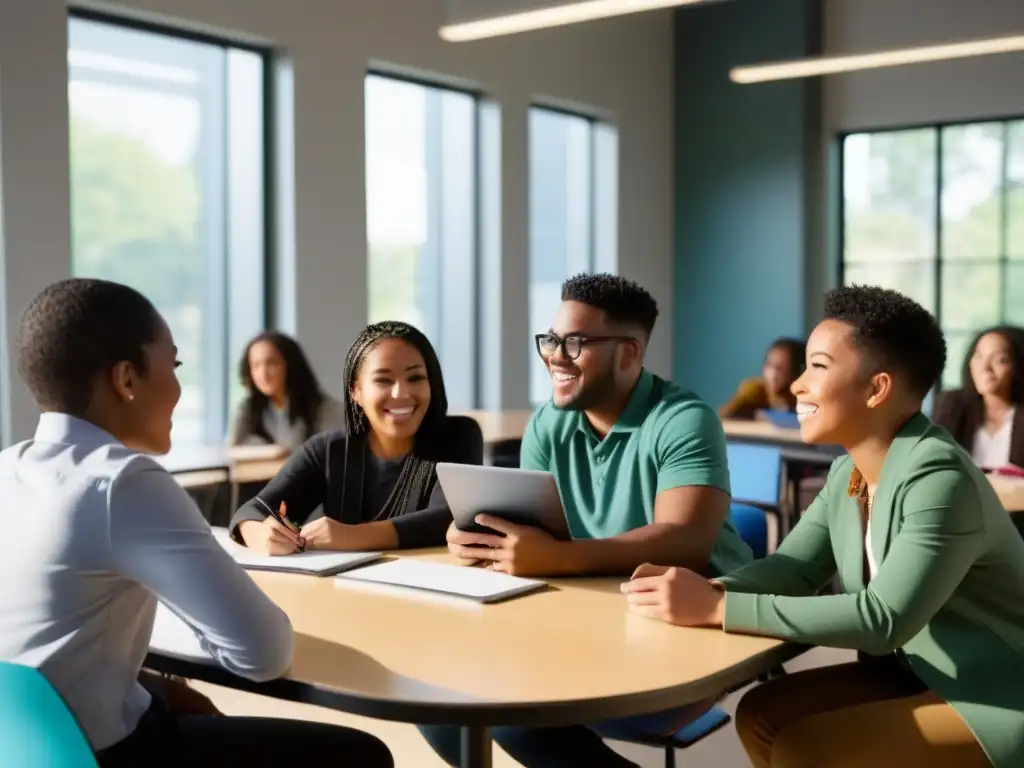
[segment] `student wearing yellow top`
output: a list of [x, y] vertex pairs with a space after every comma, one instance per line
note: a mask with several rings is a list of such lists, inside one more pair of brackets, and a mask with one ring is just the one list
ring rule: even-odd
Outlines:
[[719, 409], [719, 415], [724, 418], [752, 419], [762, 410], [794, 411], [795, 399], [790, 390], [791, 385], [802, 373], [805, 354], [805, 345], [803, 341], [790, 338], [779, 338], [771, 344], [766, 353], [760, 378], [750, 378], [743, 381], [728, 402]]
[[[623, 588], [633, 611], [680, 625], [722, 627], [725, 631], [765, 635], [805, 644], [855, 649], [861, 653], [856, 662], [796, 673], [753, 689], [739, 704], [736, 720], [738, 735], [755, 766], [913, 768], [917, 766], [1020, 768], [1024, 763], [1024, 543], [986, 478], [956, 441], [919, 411], [945, 366], [945, 342], [935, 319], [913, 301], [886, 289], [854, 286], [833, 291], [826, 299], [825, 317], [809, 338], [807, 371], [793, 386], [804, 441], [842, 445], [848, 453], [833, 464], [825, 487], [775, 554], [712, 581], [685, 569], [641, 567]], [[841, 594], [818, 594], [838, 570], [843, 587]]]

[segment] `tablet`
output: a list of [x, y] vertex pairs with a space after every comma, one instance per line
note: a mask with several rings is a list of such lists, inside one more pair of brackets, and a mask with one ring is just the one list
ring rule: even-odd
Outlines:
[[457, 528], [463, 531], [491, 533], [496, 532], [475, 523], [475, 517], [482, 513], [490, 514], [516, 524], [527, 525], [539, 528], [560, 539], [567, 540], [571, 537], [554, 476], [549, 472], [508, 468], [447, 463], [437, 463], [436, 468], [437, 476], [450, 508]]

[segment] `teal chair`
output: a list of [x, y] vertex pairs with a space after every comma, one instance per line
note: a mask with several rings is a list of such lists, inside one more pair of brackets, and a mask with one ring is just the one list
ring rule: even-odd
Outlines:
[[37, 669], [0, 662], [0, 765], [22, 768], [96, 768], [97, 762], [90, 747], [75, 718], [57, 692]]

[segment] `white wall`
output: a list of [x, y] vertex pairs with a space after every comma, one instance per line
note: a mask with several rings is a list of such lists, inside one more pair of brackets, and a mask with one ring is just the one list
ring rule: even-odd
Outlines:
[[[879, 128], [909, 124], [1024, 115], [1024, 53], [1020, 53], [891, 68], [830, 77], [825, 80], [825, 126], [831, 135], [838, 131]], [[1024, 34], [1024, 0], [825, 0], [825, 50], [828, 55], [949, 42], [1004, 35]]]
[[[500, 406], [521, 408], [528, 403], [527, 224], [527, 105], [537, 97], [581, 105], [605, 115], [619, 127], [620, 272], [650, 288], [664, 311], [650, 351], [649, 366], [658, 373], [671, 373], [672, 325], [672, 26], [668, 10], [478, 43], [446, 44], [435, 33], [445, 14], [438, 0], [144, 0], [103, 3], [103, 9], [274, 45], [289, 54], [294, 70], [295, 206], [295, 329], [326, 383], [340, 380], [348, 340], [366, 321], [363, 75], [370, 62], [387, 62], [477, 85], [502, 104], [502, 294], [500, 345], [503, 368]], [[69, 273], [65, 3], [60, 0], [0, 0], [0, 136], [3, 140], [5, 300], [3, 312], [8, 342], [27, 303], [44, 285]], [[14, 381], [1, 393], [10, 406], [3, 428], [7, 440], [29, 434], [35, 420], [34, 408], [19, 382]]]

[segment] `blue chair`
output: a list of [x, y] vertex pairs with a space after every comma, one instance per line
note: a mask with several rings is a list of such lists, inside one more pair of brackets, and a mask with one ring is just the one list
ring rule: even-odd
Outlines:
[[767, 514], [764, 510], [754, 506], [746, 504], [733, 503], [730, 508], [730, 517], [740, 536], [751, 549], [756, 560], [766, 557], [768, 553], [768, 529]]
[[6, 663], [0, 663], [0, 753], [3, 757], [3, 764], [23, 768], [95, 768], [97, 763], [90, 747], [75, 718], [57, 692], [37, 669]]
[[735, 442], [728, 442], [727, 447], [727, 455], [733, 499], [738, 502], [749, 504], [768, 509], [777, 510], [781, 502], [782, 482], [782, 455], [779, 447], [766, 444]]
[[720, 707], [714, 705], [704, 714], [684, 726], [672, 734], [664, 736], [655, 736], [627, 730], [611, 729], [603, 725], [599, 732], [603, 737], [663, 749], [665, 768], [675, 768], [676, 762], [675, 749], [684, 749], [698, 742], [727, 725], [731, 720], [730, 715]]

